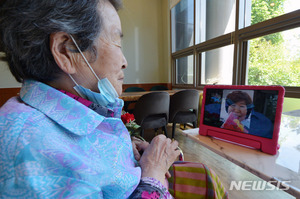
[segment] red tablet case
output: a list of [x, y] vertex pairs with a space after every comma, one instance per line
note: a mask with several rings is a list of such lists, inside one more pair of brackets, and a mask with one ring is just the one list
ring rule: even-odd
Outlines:
[[[282, 86], [248, 86], [244, 85], [240, 86], [236, 85], [208, 85], [204, 87], [200, 121], [199, 130], [200, 135], [210, 136], [223, 139], [223, 140], [233, 142], [237, 144], [243, 145], [261, 150], [263, 152], [274, 155], [276, 154], [279, 148], [278, 141], [280, 126], [283, 102], [285, 90]], [[207, 125], [203, 123], [204, 119], [205, 104], [206, 98], [206, 93], [208, 89], [212, 89], [235, 90], [273, 90], [278, 91], [278, 98], [277, 102], [275, 118], [272, 139], [249, 134], [245, 133], [241, 133], [236, 131]]]

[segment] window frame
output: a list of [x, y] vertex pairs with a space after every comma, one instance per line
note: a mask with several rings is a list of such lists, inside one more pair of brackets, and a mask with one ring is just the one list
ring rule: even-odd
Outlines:
[[[180, 89], [187, 88], [193, 88], [202, 90], [206, 84], [201, 84], [201, 53], [218, 48], [233, 44], [234, 45], [233, 68], [233, 74], [232, 85], [246, 85], [246, 80], [248, 64], [247, 58], [248, 54], [248, 41], [252, 39], [274, 33], [292, 29], [295, 28], [300, 27], [300, 9], [272, 18], [268, 20], [251, 25], [243, 28], [239, 28], [244, 21], [244, 16], [239, 12], [241, 8], [245, 10], [244, 6], [247, 0], [236, 0], [235, 30], [234, 31], [200, 43], [195, 45], [196, 39], [196, 10], [197, 5], [195, 7], [196, 0], [194, 0], [194, 24], [193, 45], [187, 48], [171, 53], [171, 65], [172, 83], [172, 87]], [[193, 85], [176, 84], [176, 59], [184, 56], [188, 56], [190, 55], [194, 55], [194, 81]], [[300, 87], [285, 86], [285, 97], [300, 98]], [[170, 32], [171, 44], [170, 48], [172, 49], [172, 32]], [[170, 11], [170, 19], [171, 17], [171, 9]]]

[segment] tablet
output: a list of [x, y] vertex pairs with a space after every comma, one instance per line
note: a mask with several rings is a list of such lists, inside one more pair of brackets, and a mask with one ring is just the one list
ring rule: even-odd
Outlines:
[[234, 85], [208, 85], [204, 87], [199, 130], [200, 135], [210, 136], [241, 145], [254, 148], [266, 153], [274, 155], [276, 154], [279, 148], [278, 141], [280, 126], [283, 100], [285, 89], [281, 86], [248, 86], [244, 85], [240, 86]]

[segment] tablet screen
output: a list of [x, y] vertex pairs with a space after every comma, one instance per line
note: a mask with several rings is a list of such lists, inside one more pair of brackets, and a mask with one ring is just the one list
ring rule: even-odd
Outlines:
[[227, 89], [212, 89], [210, 88], [206, 90], [206, 97], [204, 107], [204, 111], [203, 124], [210, 126], [231, 130], [236, 132], [249, 134], [265, 138], [272, 139], [278, 98], [278, 90], [249, 90]]

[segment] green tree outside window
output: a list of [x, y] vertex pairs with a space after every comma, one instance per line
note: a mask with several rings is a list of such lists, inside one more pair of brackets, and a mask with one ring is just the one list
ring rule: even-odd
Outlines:
[[[248, 85], [272, 85], [295, 86], [300, 86], [300, 49], [291, 48], [287, 43], [291, 41], [285, 41], [285, 40], [281, 32], [276, 33], [257, 38], [250, 41], [249, 63], [248, 78]], [[284, 14], [284, 4], [285, 0], [252, 0], [251, 19], [251, 24], [255, 24], [275, 17]], [[299, 43], [300, 39], [300, 35], [294, 35], [294, 37]]]

